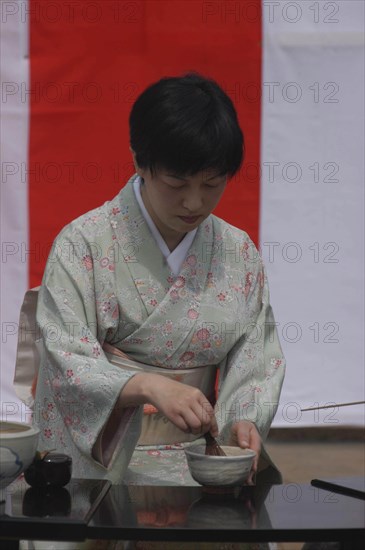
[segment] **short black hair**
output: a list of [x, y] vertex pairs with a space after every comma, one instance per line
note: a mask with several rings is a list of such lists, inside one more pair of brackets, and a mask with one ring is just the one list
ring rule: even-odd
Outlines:
[[213, 169], [220, 175], [234, 176], [238, 171], [243, 161], [244, 151], [244, 140], [242, 131], [239, 125], [235, 108], [232, 101], [216, 82], [195, 72], [189, 72], [180, 77], [165, 77], [145, 89], [137, 99], [132, 108], [129, 119], [131, 147], [136, 154], [137, 164], [144, 169], [150, 169], [153, 176], [160, 167], [166, 169], [177, 175], [193, 175], [203, 170]]

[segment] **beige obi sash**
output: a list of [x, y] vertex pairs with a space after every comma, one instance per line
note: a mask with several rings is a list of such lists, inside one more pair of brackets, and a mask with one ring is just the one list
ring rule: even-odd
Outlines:
[[[147, 372], [162, 375], [174, 380], [200, 389], [205, 396], [210, 400], [214, 399], [214, 391], [216, 375], [216, 366], [206, 366], [187, 369], [179, 369], [175, 370], [138, 363], [112, 354], [106, 353], [108, 360], [114, 365], [130, 371], [142, 372]], [[189, 442], [199, 438], [202, 435], [187, 434], [178, 428], [153, 406], [146, 404], [144, 408], [141, 433], [137, 445], [147, 445], [170, 444]]]

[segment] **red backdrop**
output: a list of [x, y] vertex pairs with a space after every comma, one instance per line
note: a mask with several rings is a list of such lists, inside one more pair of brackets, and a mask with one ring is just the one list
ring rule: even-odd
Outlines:
[[245, 164], [239, 175], [231, 181], [223, 199], [215, 213], [233, 224], [247, 231], [257, 244], [258, 237], [259, 192], [260, 113], [259, 91], [261, 87], [261, 31], [260, 0], [238, 2], [134, 1], [104, 0], [85, 2], [54, 1], [50, 3], [30, 0], [31, 16], [30, 40], [31, 78], [29, 169], [30, 241], [30, 286], [40, 283], [49, 249], [54, 238], [66, 223], [115, 196], [133, 171], [129, 150], [128, 117], [132, 103], [146, 86], [164, 76], [178, 75], [189, 70], [195, 70], [218, 81], [235, 102], [246, 143]]

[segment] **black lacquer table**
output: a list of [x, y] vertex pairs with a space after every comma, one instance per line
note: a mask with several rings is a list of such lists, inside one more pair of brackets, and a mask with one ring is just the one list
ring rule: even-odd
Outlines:
[[[0, 536], [3, 541], [26, 539], [60, 540], [109, 539], [130, 540], [251, 542], [276, 541], [365, 541], [365, 500], [308, 484], [293, 483], [282, 485], [259, 484], [255, 487], [245, 487], [230, 495], [209, 493], [198, 487], [142, 486], [111, 486], [109, 482], [92, 480], [73, 480], [61, 493], [42, 495], [27, 486], [24, 481], [19, 481], [9, 487], [9, 493], [0, 518]], [[363, 483], [363, 479], [353, 478], [340, 482]]]
[[5, 550], [18, 547], [11, 544], [11, 540], [60, 540], [83, 541], [86, 537], [87, 526], [91, 517], [104, 498], [111, 486], [110, 481], [100, 480], [73, 480], [65, 487], [52, 490], [39, 490], [32, 488], [21, 478], [5, 489], [6, 499], [0, 503], [0, 548]]

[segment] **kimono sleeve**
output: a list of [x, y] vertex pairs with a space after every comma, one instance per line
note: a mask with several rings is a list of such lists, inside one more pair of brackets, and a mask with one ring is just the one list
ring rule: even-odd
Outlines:
[[244, 321], [245, 330], [229, 353], [220, 368], [218, 395], [216, 406], [216, 415], [220, 431], [220, 439], [225, 442], [229, 440], [232, 424], [242, 420], [248, 420], [255, 424], [264, 442], [277, 409], [285, 371], [285, 361], [277, 333], [274, 316], [269, 300], [269, 291], [267, 277], [261, 261], [256, 274], [256, 281], [249, 298], [248, 309], [250, 313], [249, 318]]
[[[116, 404], [121, 391], [133, 373], [124, 371], [113, 365], [107, 360], [102, 347], [108, 327], [106, 322], [98, 319], [97, 304], [100, 282], [93, 266], [92, 248], [78, 231], [65, 229], [55, 241], [53, 251], [48, 260], [38, 299], [37, 322], [40, 328], [43, 341], [36, 400], [37, 411], [39, 422], [44, 424], [47, 417], [47, 408], [56, 408], [56, 413], [61, 423], [81, 455], [90, 460], [94, 460], [93, 447], [107, 422]], [[136, 411], [125, 408], [123, 413], [130, 419]]]

